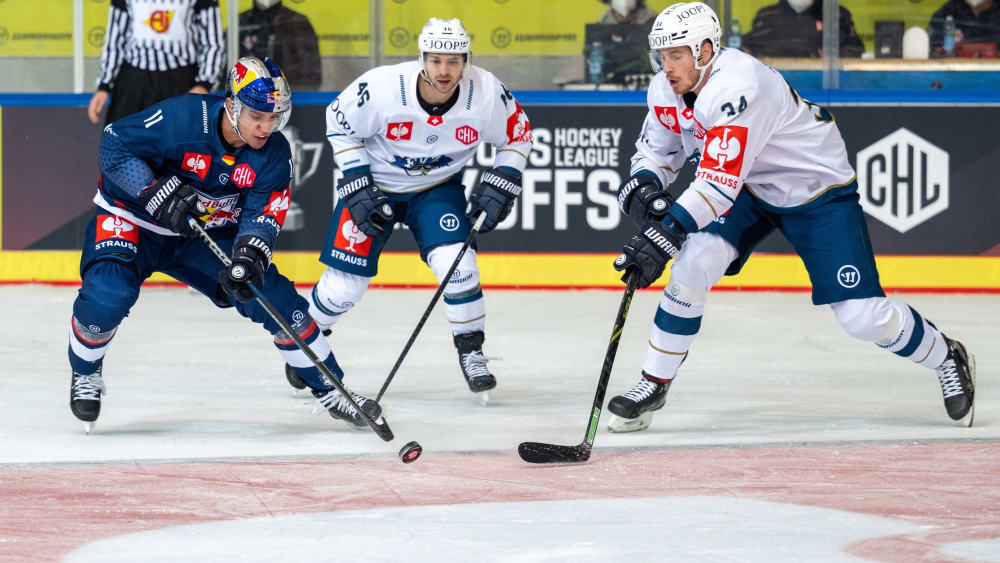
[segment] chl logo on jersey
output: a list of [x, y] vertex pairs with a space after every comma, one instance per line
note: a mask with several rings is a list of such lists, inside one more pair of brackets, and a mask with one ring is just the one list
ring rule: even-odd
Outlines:
[[507, 120], [507, 137], [509, 143], [529, 142], [533, 139], [530, 130], [530, 123], [525, 113], [519, 104], [515, 100], [515, 111]]
[[676, 134], [680, 134], [680, 129], [677, 115], [677, 111], [675, 107], [654, 106], [654, 112], [659, 122], [667, 129]]
[[413, 121], [408, 122], [390, 122], [387, 127], [386, 136], [389, 140], [397, 141], [406, 140], [410, 140], [413, 128]]
[[339, 221], [338, 227], [334, 243], [334, 247], [353, 254], [366, 257], [369, 255], [371, 246], [371, 239], [357, 228], [350, 216], [348, 209], [345, 207], [342, 211]]
[[700, 163], [701, 168], [720, 172], [734, 176], [739, 176], [741, 170], [747, 142], [748, 131], [746, 127], [731, 125], [727, 126], [714, 127], [706, 133], [704, 149]]
[[96, 242], [112, 239], [128, 241], [134, 244], [138, 244], [138, 229], [130, 222], [116, 215], [99, 215], [97, 221]]
[[197, 153], [185, 152], [181, 168], [186, 171], [194, 172], [204, 181], [209, 169], [212, 157], [208, 155]]
[[247, 188], [253, 185], [256, 175], [252, 168], [247, 164], [243, 163], [236, 167], [231, 174], [231, 181], [240, 188]]
[[466, 145], [470, 145], [478, 141], [479, 137], [478, 131], [470, 126], [464, 125], [456, 129], [455, 134], [456, 139]]

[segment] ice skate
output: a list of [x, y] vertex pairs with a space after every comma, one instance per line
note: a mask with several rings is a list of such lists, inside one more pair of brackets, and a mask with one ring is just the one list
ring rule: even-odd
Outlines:
[[950, 418], [959, 422], [966, 427], [972, 427], [974, 416], [975, 364], [974, 358], [959, 341], [943, 337], [948, 347], [948, 351], [945, 361], [935, 369], [941, 385], [946, 410]]
[[607, 408], [612, 414], [608, 424], [608, 431], [619, 433], [640, 431], [648, 427], [652, 419], [653, 412], [664, 407], [666, 395], [672, 380], [660, 382], [650, 379], [647, 373], [643, 372], [643, 377], [632, 389], [621, 395], [613, 397], [609, 402]]
[[[351, 402], [338, 389], [320, 390], [315, 390], [310, 391], [316, 399], [313, 414], [325, 409], [333, 418], [342, 420], [355, 427], [362, 428], [367, 427], [367, 423]], [[378, 403], [345, 388], [357, 404], [374, 420], [378, 420], [382, 414], [382, 410]]]
[[496, 387], [497, 383], [496, 379], [486, 366], [487, 362], [491, 360], [499, 360], [500, 358], [485, 356], [482, 351], [482, 345], [484, 341], [484, 334], [481, 330], [471, 333], [454, 335], [454, 342], [458, 352], [459, 362], [464, 376], [471, 392], [476, 393], [481, 403], [486, 406], [489, 400], [488, 391]]
[[99, 369], [94, 374], [82, 375], [74, 372], [72, 376], [70, 400], [71, 411], [80, 420], [84, 422], [85, 433], [89, 434], [100, 414], [101, 400], [101, 395], [106, 394], [106, 388], [101, 375], [101, 370]]

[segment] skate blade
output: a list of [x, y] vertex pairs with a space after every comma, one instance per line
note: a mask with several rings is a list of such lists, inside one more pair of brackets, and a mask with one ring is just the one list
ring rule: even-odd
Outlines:
[[490, 397], [489, 396], [489, 391], [483, 391], [475, 394], [477, 399], [481, 406], [486, 407], [488, 406]]
[[607, 428], [611, 433], [624, 433], [640, 431], [645, 429], [650, 425], [653, 415], [652, 411], [648, 411], [633, 419], [624, 418], [611, 413]]
[[[958, 422], [965, 427], [972, 427], [973, 425], [975, 410], [975, 395], [974, 393], [972, 404], [966, 416], [959, 420]], [[970, 378], [972, 382], [974, 392], [975, 390], [975, 357], [968, 353], [969, 368]]]
[[95, 426], [95, 422], [84, 422], [84, 431], [86, 435], [89, 435]]

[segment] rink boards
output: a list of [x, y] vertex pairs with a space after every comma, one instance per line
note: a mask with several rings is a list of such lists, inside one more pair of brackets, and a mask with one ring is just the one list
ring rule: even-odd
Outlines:
[[[992, 202], [1000, 169], [1000, 153], [990, 124], [1000, 121], [999, 95], [883, 93], [879, 95], [820, 91], [802, 93], [832, 108], [858, 176], [860, 201], [865, 209], [883, 284], [887, 289], [1000, 292], [1000, 234]], [[619, 287], [618, 276], [609, 265], [635, 229], [618, 213], [615, 192], [627, 174], [633, 144], [646, 112], [641, 92], [516, 92], [531, 120], [535, 143], [524, 178], [524, 191], [513, 213], [497, 230], [478, 241], [483, 284], [490, 287]], [[86, 95], [3, 95], [0, 106], [0, 283], [38, 282], [76, 283], [84, 228], [93, 208], [96, 150], [102, 131], [85, 118]], [[323, 268], [317, 260], [334, 203], [333, 184], [337, 175], [325, 136], [324, 104], [333, 94], [310, 93], [296, 97], [296, 110], [286, 131], [297, 164], [293, 186], [293, 202], [280, 242], [277, 263], [292, 280], [307, 286], [317, 280]], [[721, 287], [752, 289], [807, 289], [810, 284], [801, 262], [780, 235], [765, 239], [741, 275], [723, 280]], [[399, 231], [388, 243], [375, 284], [389, 287], [436, 285], [429, 270], [420, 263], [411, 235]], [[463, 182], [470, 187], [492, 163], [493, 148], [482, 146], [463, 173]], [[672, 190], [676, 196], [692, 177], [692, 167], [687, 165]]]

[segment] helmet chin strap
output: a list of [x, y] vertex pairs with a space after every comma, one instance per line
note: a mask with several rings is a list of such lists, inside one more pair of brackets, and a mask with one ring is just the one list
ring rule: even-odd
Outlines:
[[[224, 104], [227, 117], [234, 131], [241, 140], [246, 144], [250, 144], [242, 135], [238, 129], [237, 120], [239, 113], [238, 111], [234, 114], [230, 112], [229, 108], [229, 104]], [[234, 101], [230, 102], [234, 105], [239, 102]]]

